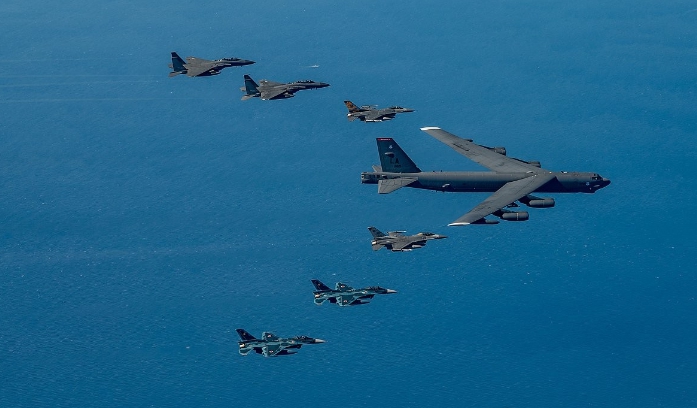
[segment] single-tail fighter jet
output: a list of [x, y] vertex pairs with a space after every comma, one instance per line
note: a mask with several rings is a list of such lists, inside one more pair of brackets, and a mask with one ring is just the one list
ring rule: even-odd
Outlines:
[[295, 354], [303, 345], [312, 344], [324, 343], [324, 340], [312, 338], [307, 336], [298, 336], [287, 338], [281, 338], [269, 332], [263, 332], [261, 340], [256, 338], [243, 329], [235, 329], [242, 340], [238, 342], [239, 348], [239, 353], [246, 356], [249, 352], [253, 351], [266, 357], [272, 357]]
[[341, 306], [354, 306], [369, 303], [375, 295], [390, 294], [397, 293], [397, 291], [376, 286], [357, 289], [340, 282], [336, 283], [335, 289], [330, 288], [318, 280], [312, 278], [312, 282], [316, 289], [314, 292], [314, 300], [315, 304], [320, 305], [328, 300], [331, 303], [335, 303]]
[[180, 74], [184, 74], [190, 77], [209, 76], [218, 75], [222, 69], [229, 67], [249, 65], [255, 63], [255, 61], [247, 60], [236, 58], [224, 58], [216, 60], [209, 60], [188, 56], [185, 61], [175, 52], [171, 52], [172, 62], [169, 66], [173, 71], [169, 73], [169, 78]]
[[430, 232], [423, 232], [413, 235], [404, 235], [404, 231], [391, 231], [386, 234], [372, 226], [368, 228], [374, 238], [371, 243], [373, 251], [377, 251], [384, 247], [394, 252], [410, 251], [425, 246], [428, 240], [443, 239], [448, 237]]
[[240, 99], [245, 100], [256, 97], [266, 100], [284, 99], [293, 97], [296, 92], [303, 90], [324, 88], [330, 85], [322, 82], [317, 82], [310, 80], [302, 80], [289, 83], [281, 83], [269, 81], [264, 79], [260, 80], [258, 85], [249, 75], [244, 75], [245, 86], [240, 88], [246, 94]]
[[347, 99], [344, 103], [348, 109], [348, 113], [347, 116], [349, 121], [353, 121], [357, 119], [364, 122], [379, 122], [391, 120], [395, 118], [396, 114], [403, 113], [414, 112], [414, 109], [405, 108], [398, 106], [393, 106], [388, 108], [378, 109], [374, 106], [365, 105], [360, 107]]
[[518, 206], [517, 201], [531, 208], [549, 208], [555, 205], [554, 198], [543, 198], [532, 195], [532, 193], [593, 193], [609, 185], [611, 181], [596, 173], [580, 172], [554, 172], [541, 168], [539, 162], [506, 157], [506, 149], [502, 147], [489, 147], [476, 144], [470, 139], [463, 139], [436, 127], [423, 127], [422, 130], [470, 159], [491, 170], [491, 172], [422, 172], [392, 138], [378, 138], [377, 143], [381, 166], [373, 166], [374, 172], [363, 172], [360, 181], [365, 184], [378, 184], [378, 192], [385, 195], [402, 187], [408, 187], [446, 192], [493, 192], [490, 196], [470, 211], [450, 224], [452, 226], [475, 224], [498, 224], [497, 220], [484, 218], [490, 214], [507, 221], [526, 221], [529, 217], [528, 212], [509, 210]]

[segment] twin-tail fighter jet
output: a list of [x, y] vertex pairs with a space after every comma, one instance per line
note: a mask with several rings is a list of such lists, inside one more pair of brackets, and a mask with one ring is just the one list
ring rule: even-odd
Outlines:
[[180, 74], [184, 74], [190, 77], [209, 76], [218, 75], [222, 69], [229, 67], [249, 65], [255, 63], [255, 61], [247, 60], [236, 58], [224, 58], [216, 60], [209, 60], [188, 56], [185, 61], [175, 52], [171, 52], [172, 63], [168, 66], [173, 70], [169, 74], [169, 78]]
[[240, 99], [245, 100], [256, 97], [258, 97], [263, 100], [269, 100], [284, 99], [293, 97], [296, 92], [303, 90], [324, 88], [330, 85], [322, 82], [317, 82], [310, 80], [302, 80], [289, 83], [281, 83], [270, 81], [264, 79], [260, 80], [258, 85], [249, 75], [244, 75], [245, 86], [240, 88], [246, 94]]
[[375, 295], [390, 294], [397, 293], [397, 291], [376, 286], [357, 289], [351, 287], [341, 282], [337, 282], [334, 290], [324, 284], [319, 280], [313, 279], [312, 282], [316, 289], [313, 293], [315, 304], [320, 305], [326, 301], [342, 306], [354, 306], [369, 303]]
[[404, 231], [391, 231], [386, 234], [372, 226], [368, 228], [374, 238], [371, 243], [373, 251], [377, 251], [384, 247], [394, 252], [399, 252], [410, 251], [425, 246], [427, 241], [447, 238], [447, 236], [437, 234], [430, 232], [421, 232], [414, 235], [404, 235]]
[[240, 355], [246, 355], [252, 351], [261, 354], [265, 357], [272, 357], [295, 354], [303, 345], [312, 344], [324, 343], [324, 340], [313, 338], [306, 336], [298, 336], [287, 338], [281, 338], [269, 332], [263, 332], [261, 340], [256, 338], [243, 329], [235, 329], [242, 340], [238, 342]]
[[395, 118], [396, 114], [403, 113], [414, 112], [414, 109], [405, 108], [398, 106], [394, 106], [387, 108], [378, 109], [375, 107], [366, 105], [359, 107], [347, 99], [344, 103], [348, 109], [348, 113], [347, 116], [349, 121], [353, 121], [357, 119], [364, 122], [379, 122], [391, 120]]
[[459, 226], [472, 224], [497, 224], [499, 221], [484, 218], [490, 214], [507, 221], [527, 221], [530, 215], [525, 211], [513, 211], [508, 208], [517, 207], [516, 201], [533, 208], [549, 208], [555, 205], [554, 198], [543, 198], [532, 195], [532, 193], [594, 193], [610, 184], [610, 180], [603, 177], [596, 173], [580, 172], [554, 172], [541, 168], [539, 162], [522, 160], [506, 156], [506, 149], [502, 147], [489, 147], [476, 144], [470, 139], [463, 139], [436, 127], [423, 127], [422, 130], [470, 159], [491, 170], [491, 172], [422, 172], [392, 138], [378, 138], [377, 143], [381, 166], [373, 166], [374, 172], [365, 172], [361, 174], [361, 182], [365, 184], [378, 184], [378, 192], [385, 195], [402, 187], [408, 187], [446, 192], [493, 192], [490, 196], [470, 211], [450, 224], [450, 226]]

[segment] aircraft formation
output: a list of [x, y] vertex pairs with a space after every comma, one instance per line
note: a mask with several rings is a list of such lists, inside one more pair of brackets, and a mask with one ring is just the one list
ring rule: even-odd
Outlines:
[[[486, 218], [492, 216], [505, 221], [527, 221], [530, 213], [518, 210], [521, 204], [531, 208], [550, 208], [556, 205], [552, 197], [539, 197], [532, 194], [565, 193], [594, 193], [610, 184], [610, 180], [592, 172], [552, 171], [542, 168], [540, 161], [528, 161], [508, 156], [505, 147], [490, 147], [474, 143], [472, 139], [461, 138], [438, 127], [423, 127], [421, 130], [469, 159], [490, 170], [486, 172], [442, 171], [422, 171], [393, 138], [383, 137], [376, 138], [380, 164], [373, 166], [373, 172], [361, 172], [361, 184], [377, 184], [379, 194], [388, 194], [405, 187], [443, 192], [488, 192], [492, 194], [468, 212], [448, 225], [453, 226], [499, 224], [498, 220]], [[240, 338], [238, 342], [240, 355], [246, 355], [253, 351], [265, 357], [272, 357], [295, 354], [303, 345], [325, 343], [323, 340], [302, 335], [284, 338], [265, 331], [260, 338], [256, 338], [242, 328], [236, 330]], [[398, 291], [375, 286], [355, 289], [338, 281], [333, 289], [316, 279], [312, 279], [314, 303], [320, 305], [327, 301], [342, 307], [368, 304], [376, 295], [394, 294]], [[257, 83], [249, 74], [245, 74], [242, 100], [258, 98], [264, 101], [293, 98], [297, 91], [329, 87], [328, 83], [306, 80], [283, 83], [262, 79]], [[255, 65], [255, 61], [233, 58], [207, 60], [195, 57], [182, 58], [172, 51], [169, 77], [185, 74], [190, 77], [217, 76], [223, 68]], [[375, 252], [385, 247], [392, 252], [405, 252], [424, 247], [428, 241], [448, 238], [444, 235], [429, 232], [420, 232], [414, 235], [405, 235], [405, 231], [391, 231], [385, 234], [371, 225], [369, 230], [372, 235], [371, 246]], [[370, 105], [357, 106], [349, 100], [345, 100], [348, 120], [372, 123], [393, 120], [397, 114], [413, 112], [415, 110], [398, 106], [381, 109]]]

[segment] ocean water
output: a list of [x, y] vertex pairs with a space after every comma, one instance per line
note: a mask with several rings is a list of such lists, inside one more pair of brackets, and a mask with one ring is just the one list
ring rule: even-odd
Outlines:
[[[277, 2], [22, 2], [11, 0], [0, 5], [2, 49], [0, 75], [0, 407], [305, 405], [338, 404], [348, 407], [447, 406], [490, 407], [697, 407], [695, 222], [690, 205], [697, 201], [695, 132], [696, 4], [685, 1], [553, 2]], [[614, 182], [594, 195], [556, 195], [556, 208], [531, 211], [530, 222], [455, 228], [446, 226], [487, 196], [406, 190], [378, 196], [375, 186], [360, 185], [359, 174], [378, 162], [374, 137], [393, 136], [423, 170], [476, 170], [480, 167], [418, 130], [434, 125], [487, 145], [505, 146], [511, 156], [540, 161], [545, 169], [596, 171]], [[235, 327], [257, 335], [266, 330], [284, 336], [303, 334], [328, 340], [290, 357], [268, 359], [237, 354]], [[313, 305], [311, 278], [360, 286], [377, 284], [400, 291], [357, 308]], [[285, 101], [241, 101], [242, 73], [277, 81], [312, 79], [332, 84]], [[212, 78], [167, 78], [170, 51], [207, 58], [234, 56], [258, 61], [254, 66], [227, 69]], [[372, 252], [368, 225], [384, 230], [433, 231], [450, 236], [411, 253]], [[417, 110], [386, 123], [369, 124], [346, 121], [345, 98], [358, 104], [401, 105]]]

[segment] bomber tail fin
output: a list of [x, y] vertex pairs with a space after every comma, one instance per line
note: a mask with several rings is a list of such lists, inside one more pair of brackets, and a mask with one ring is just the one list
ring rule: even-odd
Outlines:
[[315, 287], [317, 291], [331, 291], [331, 289], [323, 283], [320, 281], [316, 279], [312, 279], [311, 281]]
[[185, 73], [187, 70], [185, 66], [184, 67], [185, 61], [175, 52], [171, 52], [171, 55], [172, 63], [170, 67], [172, 68], [173, 72], [170, 73], [169, 76], [172, 77], [181, 73]]
[[401, 173], [419, 173], [421, 171], [409, 157], [392, 138], [377, 138], [377, 145], [381, 163], [382, 171], [386, 172]]
[[245, 330], [243, 329], [236, 329], [237, 332], [241, 339], [245, 341], [255, 340], [259, 340]]
[[245, 86], [241, 90], [246, 93], [242, 98], [242, 100], [246, 100], [260, 95], [258, 88], [259, 85], [247, 74], [245, 74], [244, 77]]

